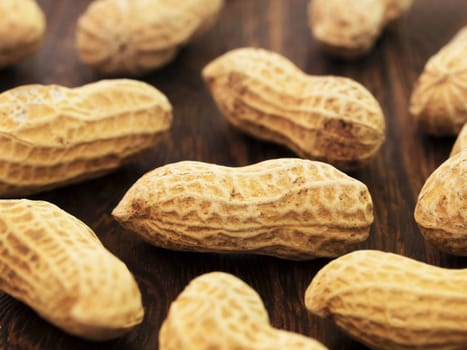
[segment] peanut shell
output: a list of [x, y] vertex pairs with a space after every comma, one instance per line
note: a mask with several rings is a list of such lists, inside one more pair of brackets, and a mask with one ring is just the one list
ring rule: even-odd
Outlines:
[[267, 312], [258, 294], [244, 282], [230, 274], [218, 272], [213, 272], [194, 278], [171, 305], [168, 315], [161, 328], [159, 339], [159, 350], [209, 350], [213, 349], [232, 350], [249, 350], [256, 349], [279, 350], [327, 350], [324, 346], [313, 339], [294, 333], [273, 328], [270, 324]]
[[411, 97], [410, 106], [410, 111], [417, 121], [421, 129], [428, 134], [435, 136], [456, 135], [467, 121], [467, 26], [465, 26], [453, 39], [436, 54], [430, 58], [416, 84]]
[[364, 250], [350, 253], [335, 260], [323, 267], [313, 279], [305, 294], [305, 305], [308, 310], [321, 317], [330, 317], [338, 327], [372, 349], [389, 350], [459, 350], [467, 348], [467, 269], [459, 270], [451, 270], [433, 266], [398, 255], [379, 251]]
[[427, 240], [440, 249], [452, 254], [467, 256], [467, 149], [464, 149], [447, 160], [434, 171], [426, 181], [420, 192], [414, 214], [417, 223], [423, 235]]
[[144, 313], [141, 302], [141, 297], [137, 284], [125, 264], [105, 249], [92, 230], [79, 220], [49, 202], [24, 200], [0, 200], [0, 289], [28, 305], [42, 317], [68, 333], [91, 340], [106, 340], [115, 338], [127, 332], [142, 321]]
[[172, 119], [172, 108], [165, 96], [156, 89], [144, 83], [130, 80], [107, 80], [72, 89], [54, 85], [47, 86], [37, 85], [22, 86], [0, 94], [0, 174], [0, 196], [16, 196], [30, 194], [102, 175], [120, 166], [136, 154], [157, 144], [164, 133], [170, 128]]
[[1, 17], [0, 24], [0, 68], [17, 63], [37, 50], [42, 42], [46, 27], [45, 16], [35, 0], [0, 0], [0, 13]]
[[378, 103], [368, 90], [356, 82], [347, 78], [328, 76], [308, 76], [285, 58], [275, 53], [260, 49], [244, 48], [231, 51], [216, 59], [204, 68], [203, 75], [217, 105], [228, 121], [236, 127], [258, 138], [272, 141], [285, 145], [304, 158], [324, 161], [346, 170], [360, 167], [367, 163], [377, 152], [385, 138], [385, 123], [383, 113]]
[[409, 10], [412, 4], [413, 0], [360, 0], [356, 1], [340, 0], [311, 0], [309, 4], [309, 26], [313, 35], [323, 47], [330, 53], [337, 56], [350, 59], [359, 57], [368, 53], [372, 48], [386, 26], [396, 20]]
[[224, 4], [224, 0], [185, 0], [181, 1], [169, 0], [95, 0], [79, 19], [77, 33], [77, 46], [81, 60], [98, 71], [107, 74], [123, 74], [138, 75], [167, 64], [174, 58], [180, 48], [194, 38], [202, 34], [211, 28]]
[[124, 227], [140, 235], [153, 245], [175, 250], [228, 253], [255, 253], [275, 256], [288, 259], [308, 259], [341, 255], [366, 239], [373, 219], [373, 210], [371, 197], [366, 186], [325, 163], [299, 159], [275, 159], [244, 167], [234, 168], [199, 162], [185, 161], [166, 165], [147, 173], [132, 186], [111, 214]]

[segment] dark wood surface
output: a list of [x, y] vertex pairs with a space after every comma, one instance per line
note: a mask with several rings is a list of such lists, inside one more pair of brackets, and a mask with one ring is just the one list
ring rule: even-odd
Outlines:
[[[224, 271], [235, 274], [254, 288], [262, 297], [274, 326], [298, 332], [317, 338], [331, 349], [366, 349], [339, 331], [329, 320], [322, 320], [307, 313], [303, 303], [304, 291], [314, 275], [328, 260], [323, 259], [307, 262], [295, 262], [260, 256], [202, 254], [173, 252], [152, 247], [119, 226], [109, 214], [132, 183], [147, 171], [167, 163], [188, 159], [238, 166], [273, 158], [295, 156], [292, 152], [283, 147], [251, 138], [231, 128], [217, 111], [200, 77], [200, 71], [209, 61], [228, 50], [243, 46], [259, 46], [280, 52], [308, 73], [342, 75], [356, 79], [372, 91], [384, 109], [387, 125], [387, 140], [377, 156], [366, 168], [350, 174], [367, 184], [374, 200], [375, 218], [368, 241], [359, 247], [394, 252], [436, 265], [455, 268], [467, 267], [467, 259], [446, 255], [424, 242], [412, 216], [418, 193], [426, 178], [448, 155], [454, 139], [433, 139], [420, 134], [408, 112], [408, 100], [415, 80], [422, 70], [426, 60], [448, 41], [461, 26], [467, 23], [467, 2], [463, 0], [416, 0], [412, 10], [396, 25], [385, 32], [370, 55], [356, 62], [340, 62], [324, 56], [310, 36], [306, 16], [307, 0], [229, 0], [214, 30], [186, 47], [171, 64], [141, 78], [162, 90], [174, 104], [175, 116], [171, 136], [131, 164], [105, 177], [31, 197], [50, 201], [76, 216], [93, 228], [106, 247], [124, 261], [136, 277], [143, 295], [146, 314], [142, 325], [122, 338], [107, 343], [91, 343], [69, 336], [40, 319], [32, 310], [6, 295], [0, 293], [0, 349], [157, 349], [159, 329], [170, 304], [191, 279], [205, 272]], [[103, 78], [79, 62], [74, 41], [76, 21], [91, 0], [38, 0], [47, 15], [48, 29], [42, 50], [22, 63], [0, 72], [0, 91], [28, 83], [57, 84], [76, 86]]]

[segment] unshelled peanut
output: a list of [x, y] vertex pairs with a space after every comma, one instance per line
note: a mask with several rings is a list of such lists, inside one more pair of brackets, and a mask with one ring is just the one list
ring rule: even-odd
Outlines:
[[336, 166], [347, 170], [362, 166], [375, 155], [385, 138], [385, 120], [379, 104], [367, 89], [353, 80], [341, 77], [306, 75], [287, 59], [275, 53], [260, 49], [244, 48], [231, 51], [210, 63], [203, 71], [204, 78], [220, 110], [231, 124], [254, 136], [286, 145], [302, 157], [329, 162]]
[[298, 334], [277, 329], [270, 325], [269, 318], [261, 299], [255, 291], [241, 280], [230, 274], [218, 272], [213, 272], [195, 278], [190, 283], [171, 305], [167, 317], [162, 326], [159, 338], [159, 350], [211, 350], [215, 349], [230, 350], [249, 350], [256, 349], [279, 350], [327, 350], [324, 346], [315, 340]]
[[44, 15], [35, 0], [1, 0], [0, 3], [0, 68], [16, 63], [35, 52], [40, 45], [45, 31], [46, 24]]
[[436, 54], [430, 58], [416, 84], [411, 97], [410, 106], [410, 112], [415, 117], [420, 128], [425, 132], [435, 136], [456, 135], [467, 121], [467, 26], [465, 26], [453, 39]]
[[132, 156], [143, 150], [153, 147], [170, 127], [172, 119], [172, 108], [165, 96], [156, 89], [144, 83], [130, 80], [107, 80], [72, 89], [53, 85], [49, 86], [33, 85], [23, 86], [0, 94], [0, 177], [0, 196], [16, 196], [37, 192], [100, 175], [118, 167]]
[[444, 251], [457, 255], [462, 255], [467, 256], [467, 149], [464, 149], [447, 160], [434, 171], [426, 181], [419, 195], [414, 215], [417, 223], [424, 237], [435, 246]]
[[373, 349], [388, 350], [462, 350], [467, 348], [467, 269], [459, 270], [452, 270], [436, 267], [395, 254], [369, 250], [352, 252], [329, 263], [314, 277], [305, 294], [305, 304], [308, 310], [322, 317], [329, 317], [342, 329], [361, 342]]
[[80, 57], [83, 62], [106, 74], [124, 74], [137, 75], [162, 66], [171, 61], [177, 53], [180, 47], [209, 29], [214, 23], [224, 4], [224, 0], [185, 0], [181, 1], [167, 0], [95, 0], [79, 19], [77, 33], [77, 44]]
[[399, 18], [410, 9], [413, 0], [360, 0], [356, 1], [340, 0], [311, 0], [309, 6], [309, 26], [313, 35], [323, 47], [326, 50], [331, 54], [344, 58], [355, 58], [363, 55], [370, 51], [386, 26]]
[[458, 153], [462, 150], [467, 149], [467, 123], [466, 123], [461, 130], [451, 151], [450, 157], [451, 155], [451, 157]]
[[42, 317], [68, 333], [92, 340], [105, 340], [117, 337], [125, 333], [142, 321], [144, 312], [142, 307], [141, 296], [136, 282], [124, 263], [106, 250], [92, 230], [79, 220], [50, 203], [40, 201], [20, 200], [0, 200], [0, 289], [28, 305]]
[[113, 216], [126, 228], [137, 233], [154, 245], [170, 249], [203, 252], [252, 253], [269, 255], [290, 259], [307, 259], [342, 255], [367, 238], [373, 218], [372, 200], [366, 186], [325, 163], [299, 159], [275, 159], [244, 167], [234, 168], [199, 162], [185, 161], [164, 166], [147, 173], [130, 188], [113, 212]]

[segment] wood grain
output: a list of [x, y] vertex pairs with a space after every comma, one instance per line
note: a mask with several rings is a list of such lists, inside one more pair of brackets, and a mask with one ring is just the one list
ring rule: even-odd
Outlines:
[[[399, 253], [432, 264], [454, 268], [467, 267], [467, 259], [446, 255], [424, 242], [413, 217], [416, 198], [426, 178], [448, 155], [454, 139], [438, 139], [426, 137], [417, 130], [413, 120], [408, 114], [408, 100], [414, 83], [428, 58], [442, 47], [467, 21], [467, 2], [463, 0], [416, 0], [410, 13], [385, 32], [370, 55], [358, 61], [342, 62], [324, 56], [310, 36], [306, 16], [307, 0], [228, 0], [221, 19], [213, 31], [184, 48], [171, 64], [141, 78], [162, 90], [175, 106], [175, 116], [172, 132], [159, 146], [143, 155], [134, 163], [105, 177], [31, 197], [50, 201], [76, 216], [93, 228], [107, 248], [123, 260], [135, 275], [143, 294], [146, 314], [143, 324], [126, 336], [108, 343], [89, 343], [67, 335], [42, 320], [28, 307], [0, 293], [0, 349], [157, 349], [159, 329], [171, 302], [191, 279], [205, 272], [222, 271], [233, 273], [257, 290], [263, 299], [274, 326], [316, 337], [332, 349], [367, 349], [342, 333], [328, 320], [322, 320], [306, 313], [303, 303], [304, 290], [314, 275], [328, 260], [322, 259], [309, 262], [294, 262], [261, 256], [201, 254], [173, 252], [152, 247], [119, 226], [110, 216], [111, 211], [132, 183], [144, 173], [160, 165], [181, 160], [198, 160], [232, 166], [241, 166], [271, 158], [293, 156], [292, 152], [281, 146], [253, 139], [231, 128], [216, 109], [200, 77], [201, 69], [211, 60], [228, 50], [243, 46], [256, 46], [274, 50], [288, 57], [307, 73], [342, 75], [356, 79], [372, 91], [384, 109], [387, 123], [387, 140], [376, 158], [365, 168], [351, 175], [366, 183], [373, 197], [375, 208], [375, 221], [368, 240], [361, 247]], [[91, 0], [38, 0], [48, 19], [47, 35], [41, 52], [22, 63], [0, 72], [0, 91], [29, 83], [56, 83], [71, 87], [81, 85], [101, 78], [79, 62], [74, 44], [76, 21]]]

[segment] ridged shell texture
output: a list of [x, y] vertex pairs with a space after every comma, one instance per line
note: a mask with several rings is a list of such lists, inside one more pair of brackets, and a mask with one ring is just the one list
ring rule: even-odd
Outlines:
[[0, 196], [16, 196], [34, 193], [66, 184], [98, 176], [118, 167], [139, 152], [154, 146], [171, 126], [172, 118], [172, 107], [164, 95], [148, 84], [130, 80], [107, 80], [72, 89], [53, 85], [49, 86], [35, 85], [22, 86], [0, 94], [0, 185]]
[[349, 169], [360, 167], [369, 161], [377, 152], [385, 138], [385, 120], [379, 104], [367, 89], [351, 79], [329, 76], [308, 76], [287, 59], [275, 53], [261, 49], [243, 48], [230, 51], [212, 62], [203, 69], [203, 76], [220, 110], [230, 123], [253, 136], [279, 143], [289, 147], [301, 157], [328, 162], [340, 168]]
[[313, 279], [305, 294], [305, 303], [308, 310], [322, 317], [329, 316], [342, 329], [372, 349], [393, 350], [459, 350], [467, 348], [467, 270], [450, 270], [429, 265], [398, 255], [377, 251], [356, 251], [336, 259], [321, 269]]
[[415, 117], [423, 131], [434, 136], [452, 135], [456, 135], [467, 121], [467, 26], [465, 26], [453, 39], [427, 62], [423, 72], [419, 78], [411, 98], [410, 107], [410, 111]]
[[419, 226], [425, 238], [440, 249], [453, 254], [467, 256], [467, 149], [464, 149], [452, 157], [447, 160], [434, 171], [426, 181], [420, 192], [415, 210], [415, 219]]
[[373, 218], [373, 210], [371, 197], [365, 185], [325, 163], [299, 159], [275, 159], [240, 168], [234, 168], [199, 162], [185, 161], [164, 166], [147, 173], [132, 186], [113, 212], [113, 216], [125, 227], [137, 233], [156, 246], [179, 250], [264, 254], [293, 259], [307, 259], [326, 256], [336, 256], [344, 253], [367, 238]]
[[268, 315], [260, 298], [256, 292], [242, 281], [232, 275], [219, 272], [213, 272], [195, 278], [185, 289], [171, 305], [168, 315], [161, 328], [159, 350], [251, 350], [255, 349], [280, 350], [326, 350], [326, 348], [318, 342], [310, 338], [294, 333], [276, 329], [270, 325]]
[[18, 200], [0, 200], [0, 289], [27, 304], [50, 322], [69, 333], [91, 340], [106, 340], [120, 336], [142, 321], [143, 311], [139, 289], [132, 275], [121, 261], [104, 248], [92, 230], [79, 220], [50, 203], [40, 201]]

